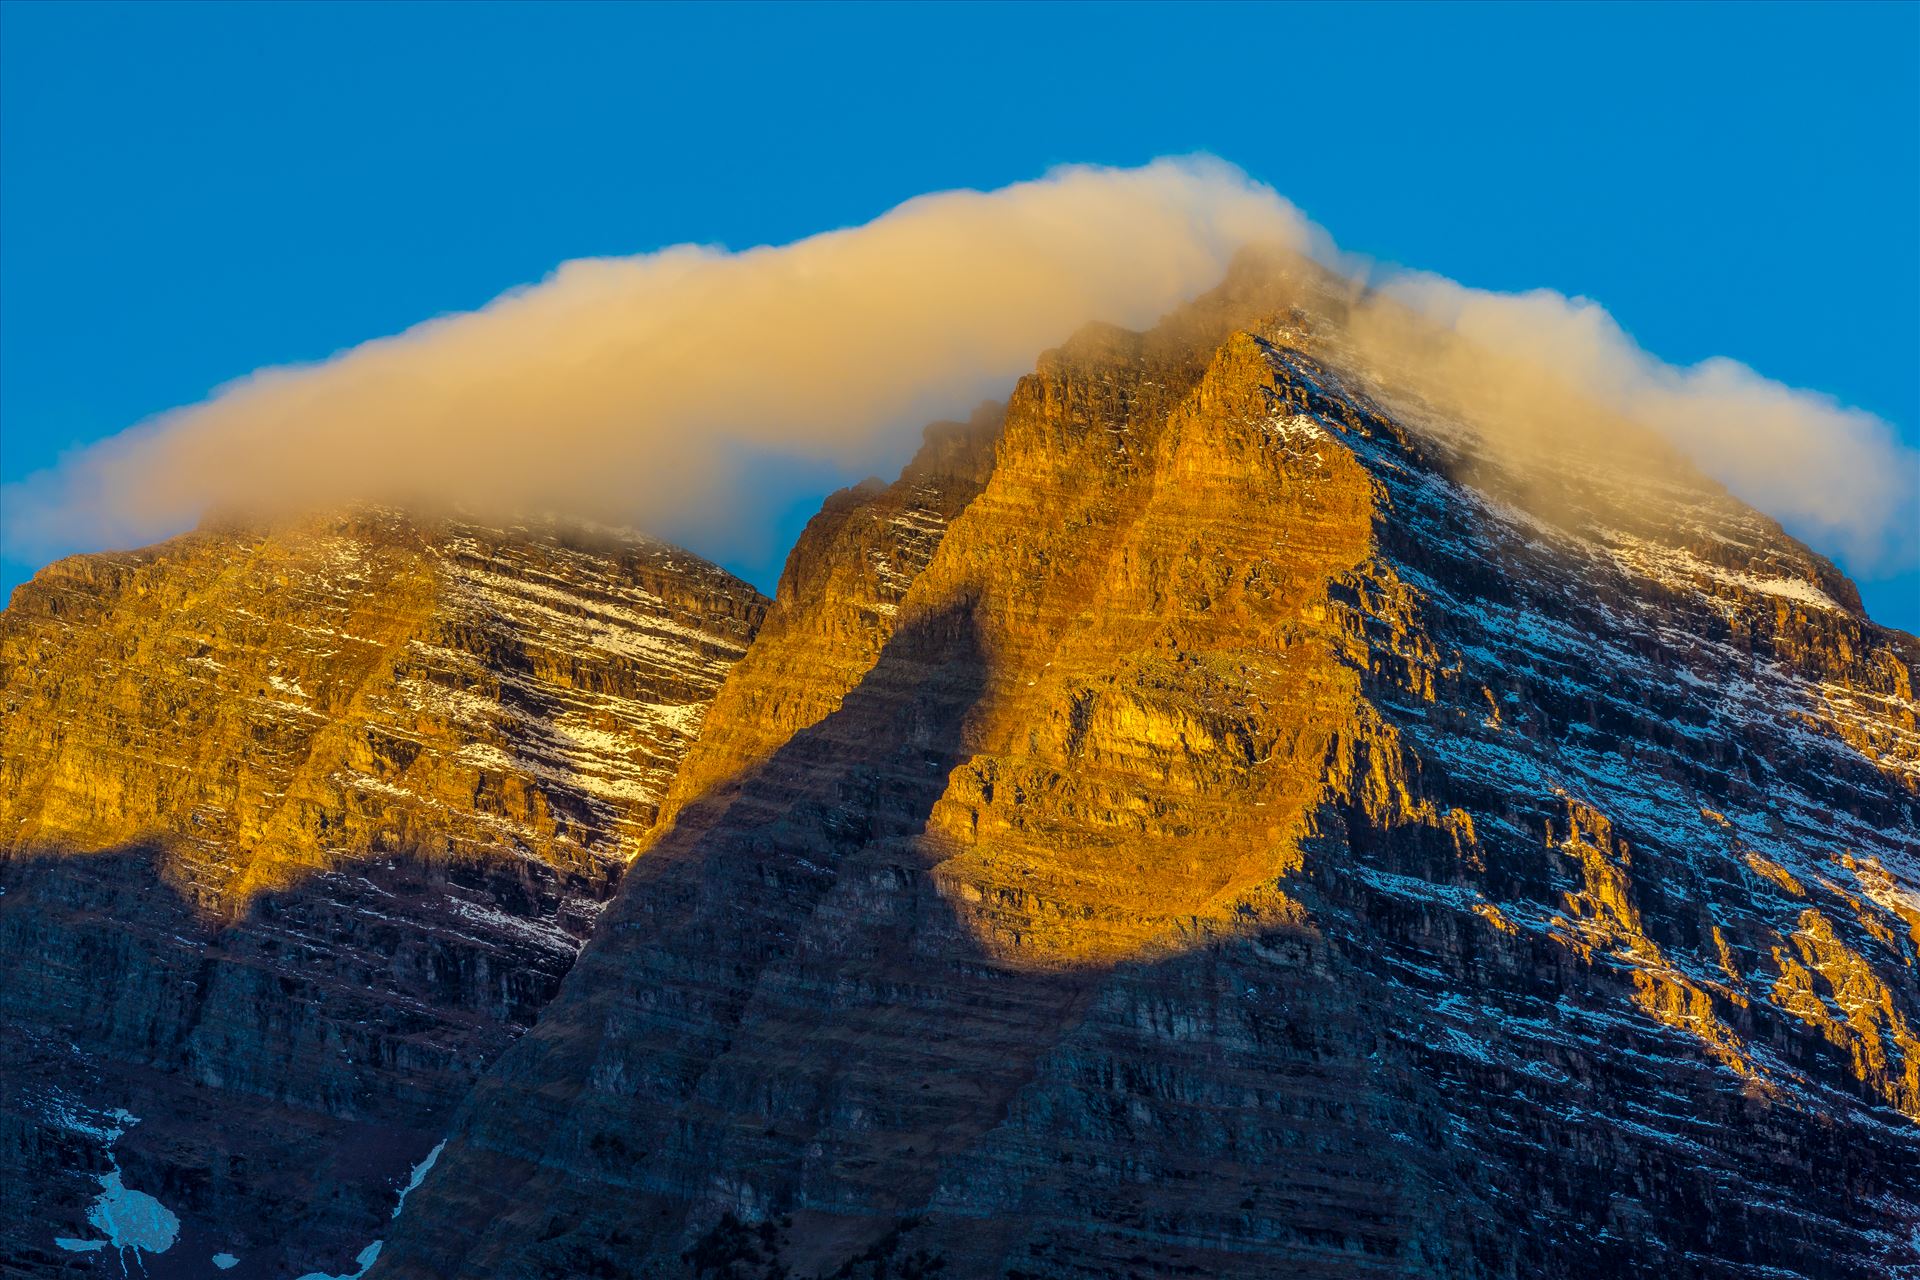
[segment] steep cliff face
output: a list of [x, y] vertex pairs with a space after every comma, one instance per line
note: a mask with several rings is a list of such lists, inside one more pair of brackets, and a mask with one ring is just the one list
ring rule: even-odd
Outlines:
[[136, 1258], [149, 1275], [345, 1273], [383, 1229], [410, 1168], [427, 1157], [471, 1081], [552, 997], [646, 831], [725, 671], [745, 651], [766, 605], [750, 587], [684, 552], [622, 534], [549, 525], [504, 529], [372, 511], [280, 529], [211, 528], [147, 551], [63, 560], [18, 590], [0, 624], [0, 946], [12, 972], [0, 989], [1, 1270], [116, 1274]]
[[1396, 409], [1344, 354], [1337, 291], [1313, 276], [1254, 265], [1147, 335], [1095, 328], [1044, 358], [993, 424], [937, 438], [896, 484], [835, 497], [797, 546], [768, 624], [728, 681], [655, 831], [557, 1000], [480, 1081], [372, 1274], [376, 1276], [776, 1275], [1133, 1276], [1858, 1276], [1920, 1266], [1919, 858], [1914, 640], [1873, 626], [1836, 570], [1684, 467], [1629, 461], [1629, 439], [1508, 468], [1471, 427]]

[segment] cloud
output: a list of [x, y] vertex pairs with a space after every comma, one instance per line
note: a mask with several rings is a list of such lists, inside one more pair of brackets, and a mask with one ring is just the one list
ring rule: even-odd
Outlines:
[[567, 262], [540, 284], [508, 292], [480, 310], [430, 321], [309, 366], [264, 370], [98, 444], [6, 490], [3, 520], [9, 550], [146, 541], [192, 524], [207, 507], [304, 506], [361, 498], [458, 501], [463, 507], [560, 509], [677, 530], [752, 500], [739, 484], [744, 459], [769, 453], [850, 462], [869, 458], [897, 433], [996, 393], [1090, 317], [1139, 326], [1218, 281], [1235, 249], [1251, 241], [1302, 243], [1307, 224], [1285, 200], [1219, 160], [1163, 160], [1134, 170], [1074, 167], [992, 192], [952, 191], [915, 198], [863, 226], [742, 252], [683, 245], [637, 256]]
[[1667, 364], [1641, 349], [1599, 304], [1545, 290], [1508, 295], [1475, 289], [1427, 273], [1390, 271], [1352, 318], [1353, 340], [1388, 380], [1448, 406], [1508, 449], [1626, 447], [1627, 423], [1647, 427], [1695, 466], [1817, 545], [1871, 568], [1913, 559], [1920, 486], [1920, 455], [1901, 444], [1890, 424], [1819, 393], [1790, 388], [1720, 356], [1683, 369]]
[[[0, 531], [13, 557], [81, 546], [141, 543], [192, 525], [207, 508], [302, 507], [362, 499], [454, 502], [471, 509], [534, 507], [638, 524], [707, 546], [769, 522], [755, 507], [771, 458], [866, 469], [932, 418], [965, 412], [1090, 318], [1139, 327], [1218, 281], [1235, 250], [1251, 242], [1282, 246], [1343, 266], [1331, 240], [1272, 190], [1225, 163], [1202, 156], [1123, 170], [1074, 166], [999, 191], [951, 191], [916, 198], [862, 226], [741, 252], [682, 245], [638, 256], [574, 261], [474, 312], [435, 319], [312, 365], [263, 370], [97, 444], [0, 492]], [[1892, 548], [1909, 555], [1918, 463], [1884, 422], [1815, 393], [1789, 389], [1727, 359], [1678, 370], [1641, 351], [1599, 305], [1547, 292], [1497, 295], [1417, 272], [1386, 271], [1356, 298], [1349, 338], [1387, 383], [1447, 405], [1516, 446], [1563, 448], [1608, 441], [1621, 418], [1649, 426], [1708, 473], [1819, 544], [1867, 560]]]

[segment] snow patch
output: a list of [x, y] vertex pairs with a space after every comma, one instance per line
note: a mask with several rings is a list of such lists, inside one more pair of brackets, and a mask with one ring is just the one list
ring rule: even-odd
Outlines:
[[1264, 424], [1267, 433], [1273, 438], [1286, 441], [1305, 443], [1328, 438], [1328, 434], [1316, 418], [1306, 414], [1276, 414]]
[[[297, 1280], [360, 1280], [379, 1258], [385, 1241], [376, 1239], [358, 1253], [355, 1258], [357, 1270], [337, 1276], [321, 1272], [312, 1272], [302, 1276]], [[391, 1217], [398, 1220], [408, 1195], [420, 1186], [447, 1144], [443, 1140], [431, 1149], [423, 1159], [412, 1168], [407, 1182], [400, 1191]]]
[[56, 1093], [50, 1094], [42, 1117], [57, 1126], [102, 1142], [110, 1167], [107, 1173], [95, 1175], [101, 1189], [87, 1209], [88, 1222], [102, 1235], [90, 1238], [56, 1237], [54, 1242], [62, 1251], [88, 1253], [114, 1249], [124, 1274], [128, 1274], [127, 1251], [144, 1273], [143, 1253], [165, 1253], [178, 1239], [180, 1219], [153, 1196], [127, 1187], [111, 1146], [140, 1119], [126, 1110], [91, 1111]]
[[407, 1184], [402, 1188], [391, 1216], [394, 1220], [399, 1218], [408, 1195], [422, 1184], [426, 1175], [434, 1165], [447, 1143], [444, 1139], [431, 1149], [421, 1162], [412, 1169]]
[[298, 1278], [298, 1280], [360, 1280], [377, 1260], [383, 1246], [383, 1241], [374, 1241], [354, 1257], [358, 1267], [353, 1272], [336, 1275], [320, 1272], [310, 1272]]
[[1608, 531], [1610, 555], [1624, 568], [1669, 586], [1697, 589], [1703, 582], [1787, 600], [1818, 609], [1840, 611], [1841, 607], [1815, 584], [1799, 578], [1768, 576], [1712, 565], [1682, 548], [1665, 546], [1616, 531]]
[[[495, 907], [478, 904], [463, 899], [451, 898], [447, 903], [460, 918], [494, 932], [512, 935], [529, 944], [570, 955], [579, 952], [582, 942], [554, 924], [510, 914]], [[429, 1168], [431, 1160], [439, 1152], [437, 1147], [429, 1158]]]

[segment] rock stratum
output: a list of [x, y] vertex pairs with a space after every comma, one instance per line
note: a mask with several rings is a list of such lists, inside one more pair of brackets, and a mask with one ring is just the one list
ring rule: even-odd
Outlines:
[[767, 604], [752, 588], [689, 554], [627, 534], [552, 524], [503, 529], [373, 510], [278, 529], [209, 528], [146, 551], [62, 560], [19, 589], [0, 620], [0, 951], [10, 973], [0, 990], [0, 1272], [23, 1275], [277, 1276], [352, 1274], [390, 1222], [399, 1189], [431, 1154], [472, 1081], [550, 1000], [647, 829], [724, 673], [744, 653]]
[[[317, 1266], [364, 1276], [1091, 1280], [1095, 1277], [1860, 1277], [1920, 1272], [1920, 643], [1870, 622], [1844, 575], [1630, 425], [1537, 447], [1422, 400], [1349, 341], [1347, 286], [1300, 263], [1248, 256], [1220, 288], [1143, 334], [1095, 325], [1046, 355], [1005, 404], [936, 428], [894, 484], [872, 481], [831, 497], [796, 545], [766, 617], [738, 584], [697, 611], [730, 638], [706, 659], [698, 737], [627, 817], [551, 791], [554, 778], [615, 775], [521, 740], [476, 739], [523, 764], [489, 790], [457, 771], [476, 730], [446, 719], [399, 765], [355, 714], [380, 696], [324, 704], [343, 761], [271, 787], [284, 828], [229, 800], [203, 843], [191, 815], [235, 753], [172, 702], [93, 694], [75, 673], [132, 642], [61, 583], [127, 573], [120, 557], [73, 562], [44, 574], [6, 614], [7, 764], [24, 832], [9, 877], [0, 917], [5, 955], [82, 956], [4, 998], [58, 1069], [103, 1077], [64, 1112], [9, 1103], [9, 1157], [29, 1169], [84, 1167], [80, 1193], [151, 1192], [163, 1206], [226, 1204], [239, 1174], [165, 1160], [210, 1122], [179, 1099], [203, 1096], [312, 1118], [308, 1152], [360, 1150], [334, 1135], [349, 1118], [277, 1049], [300, 1024], [365, 1058], [355, 1001], [422, 972], [406, 936], [317, 923], [288, 964], [276, 896], [386, 865], [357, 775], [445, 803], [400, 824], [428, 851], [395, 867], [473, 867], [505, 914], [521, 901], [570, 940], [544, 969], [505, 949], [456, 972], [542, 976], [512, 1010], [457, 984], [437, 1008], [486, 1047], [417, 1069], [426, 1035], [394, 1030], [378, 1051], [407, 1062], [351, 1075], [404, 1135], [375, 1179], [318, 1174], [307, 1155], [274, 1166], [274, 1211], [338, 1233]], [[235, 913], [250, 984], [195, 1022], [176, 1009], [212, 984], [130, 952], [113, 925], [159, 887], [197, 912]], [[234, 718], [279, 653], [208, 650], [183, 590], [154, 612], [143, 651], [226, 663], [205, 715]], [[587, 827], [531, 825], [512, 854], [478, 841], [457, 794], [526, 814], [601, 814], [603, 841], [634, 859], [603, 872]], [[79, 780], [149, 738], [177, 766], [122, 794]], [[465, 911], [468, 880], [414, 870], [429, 934]], [[114, 867], [166, 790], [176, 844]], [[560, 664], [592, 629], [540, 624], [542, 660]], [[207, 1085], [194, 1046], [210, 1024], [234, 1084]], [[109, 1257], [52, 1250], [32, 1225], [40, 1263], [112, 1267]], [[363, 832], [367, 854], [334, 860], [336, 823]], [[564, 589], [594, 596], [600, 564], [576, 563]], [[185, 1253], [139, 1254], [155, 1276]], [[76, 1192], [61, 1233], [85, 1233]]]

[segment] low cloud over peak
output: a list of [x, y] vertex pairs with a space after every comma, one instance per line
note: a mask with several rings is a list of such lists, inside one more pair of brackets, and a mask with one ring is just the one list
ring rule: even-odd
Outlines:
[[[1275, 243], [1331, 259], [1330, 241], [1272, 189], [1204, 156], [1126, 169], [1072, 167], [992, 192], [952, 191], [917, 197], [862, 226], [741, 252], [681, 245], [631, 257], [578, 260], [473, 312], [435, 319], [311, 365], [263, 370], [97, 444], [3, 491], [0, 524], [12, 556], [149, 541], [193, 524], [207, 508], [299, 507], [371, 499], [570, 511], [687, 538], [756, 519], [746, 478], [754, 461], [773, 457], [851, 465], [893, 449], [920, 424], [1002, 391], [1038, 354], [1091, 318], [1137, 327], [1215, 284], [1240, 246]], [[1678, 370], [1641, 351], [1598, 305], [1545, 292], [1500, 296], [1414, 273], [1380, 282], [1381, 292], [1504, 368], [1537, 367], [1553, 382], [1658, 429], [1709, 473], [1828, 549], [1862, 555], [1892, 543], [1897, 522], [1911, 517], [1916, 462], [1882, 421], [1720, 359]], [[1486, 383], [1489, 369], [1402, 362], [1458, 389]], [[1391, 360], [1395, 326], [1381, 325], [1371, 337]]]
[[1140, 325], [1217, 281], [1236, 248], [1250, 241], [1299, 242], [1307, 225], [1284, 199], [1217, 160], [1169, 160], [1130, 170], [1073, 167], [993, 192], [955, 191], [917, 197], [862, 226], [740, 252], [684, 244], [641, 255], [567, 262], [541, 283], [510, 291], [478, 311], [432, 320], [309, 366], [266, 369], [91, 447], [5, 493], [5, 538], [18, 549], [147, 540], [192, 524], [207, 507], [308, 505], [366, 498], [574, 510], [671, 531], [731, 499], [744, 457], [768, 454], [856, 462], [886, 445], [888, 436], [996, 392], [1090, 316]]
[[[1816, 392], [1790, 388], [1720, 356], [1683, 368], [1668, 365], [1640, 348], [1603, 307], [1591, 300], [1543, 290], [1501, 295], [1421, 272], [1389, 273], [1379, 290], [1422, 327], [1453, 339], [1439, 349], [1424, 342], [1408, 376], [1426, 394], [1439, 393], [1492, 424], [1542, 445], [1583, 432], [1602, 444], [1620, 418], [1646, 426], [1741, 498], [1785, 523], [1807, 541], [1862, 566], [1886, 566], [1912, 558], [1920, 456], [1901, 445], [1889, 423]], [[1405, 358], [1412, 344], [1395, 335], [1393, 324], [1361, 325], [1363, 343], [1391, 357]]]

